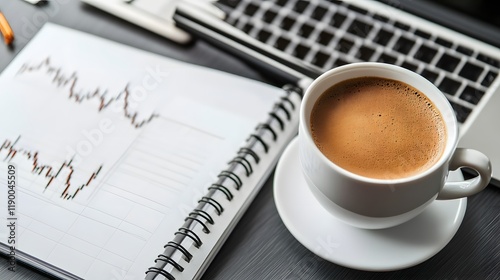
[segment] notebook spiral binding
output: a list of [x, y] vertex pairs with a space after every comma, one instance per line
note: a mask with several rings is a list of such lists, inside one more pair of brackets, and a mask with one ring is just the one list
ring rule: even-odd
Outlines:
[[292, 111], [298, 110], [298, 104], [296, 104], [289, 98], [293, 94], [297, 94], [301, 99], [303, 94], [302, 89], [292, 85], [286, 85], [282, 88], [286, 93], [275, 105], [273, 109], [269, 114], [269, 118], [267, 122], [259, 124], [254, 131], [245, 142], [245, 146], [241, 147], [234, 158], [228, 164], [228, 168], [220, 172], [218, 176], [219, 180], [215, 183], [208, 187], [208, 193], [200, 199], [195, 209], [185, 218], [185, 222], [174, 235], [174, 239], [168, 242], [164, 247], [164, 252], [155, 259], [155, 266], [149, 268], [146, 272], [146, 279], [154, 279], [160, 275], [169, 280], [173, 280], [177, 279], [167, 269], [167, 265], [180, 272], [185, 269], [176, 261], [172, 257], [176, 252], [180, 252], [184, 260], [189, 263], [194, 256], [181, 244], [186, 238], [191, 240], [194, 247], [199, 248], [203, 245], [202, 238], [191, 229], [195, 223], [201, 225], [203, 232], [209, 235], [210, 231], [207, 224], [212, 225], [216, 224], [211, 214], [204, 210], [207, 207], [211, 207], [216, 215], [219, 216], [225, 211], [220, 202], [213, 198], [215, 192], [221, 192], [229, 202], [234, 198], [235, 193], [225, 186], [224, 182], [228, 180], [234, 183], [236, 192], [243, 186], [243, 181], [233, 170], [240, 166], [244, 169], [244, 173], [248, 178], [253, 172], [252, 164], [249, 159], [251, 158], [255, 164], [259, 164], [260, 158], [258, 154], [255, 150], [255, 145], [260, 145], [265, 154], [269, 151], [270, 144], [263, 139], [262, 134], [265, 130], [270, 133], [274, 142], [279, 136], [279, 132], [271, 124], [274, 120], [282, 132], [285, 128], [286, 122], [290, 120]]

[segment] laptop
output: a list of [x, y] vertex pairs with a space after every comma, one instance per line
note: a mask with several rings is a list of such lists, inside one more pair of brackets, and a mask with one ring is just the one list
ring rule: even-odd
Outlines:
[[[500, 69], [500, 19], [496, 15], [492, 1], [465, 0], [461, 1], [445, 0], [428, 1], [424, 0], [367, 0], [345, 1], [321, 0], [221, 0], [217, 1], [197, 0], [210, 3], [225, 13], [225, 18], [207, 9], [202, 9], [187, 5], [179, 5], [174, 15], [175, 27], [210, 41], [255, 65], [288, 82], [307, 81], [332, 68], [350, 63], [364, 61], [376, 61], [398, 65], [419, 73], [437, 86], [446, 96], [454, 109], [460, 124], [460, 146], [477, 149], [489, 156], [493, 167], [493, 185], [500, 186], [500, 159], [500, 81], [498, 77]], [[101, 9], [116, 14], [113, 5], [132, 10], [141, 9], [141, 17], [160, 19], [166, 15], [157, 9], [146, 9], [148, 0], [136, 0], [130, 1], [110, 0], [102, 2], [115, 3]], [[126, 17], [131, 22], [144, 21], [133, 17]], [[154, 0], [157, 4], [162, 1], [166, 3], [172, 0]], [[83, 0], [91, 4], [94, 0]]]

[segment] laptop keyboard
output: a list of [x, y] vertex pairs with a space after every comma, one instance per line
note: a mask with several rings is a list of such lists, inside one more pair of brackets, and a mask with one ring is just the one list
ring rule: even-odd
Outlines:
[[335, 67], [354, 62], [366, 61], [381, 62], [398, 65], [420, 74], [436, 85], [446, 95], [455, 111], [459, 122], [463, 124], [498, 75], [500, 66], [500, 61], [478, 52], [467, 46], [455, 43], [406, 23], [394, 20], [354, 5], [338, 1], [324, 0], [309, 1], [301, 0], [274, 0], [270, 1], [252, 0], [221, 0], [217, 3], [228, 14], [226, 22], [248, 34], [252, 37], [285, 53], [299, 59], [310, 68], [316, 69], [318, 74]]

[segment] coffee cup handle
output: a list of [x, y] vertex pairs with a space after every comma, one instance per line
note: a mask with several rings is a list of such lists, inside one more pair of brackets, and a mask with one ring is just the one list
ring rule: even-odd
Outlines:
[[485, 188], [489, 184], [492, 173], [491, 163], [488, 157], [482, 153], [473, 149], [457, 148], [453, 156], [450, 161], [449, 170], [455, 170], [462, 167], [467, 167], [475, 170], [478, 174], [478, 176], [467, 180], [455, 182], [446, 182], [440, 193], [438, 195], [437, 199], [441, 200], [454, 199], [470, 196], [479, 192]]

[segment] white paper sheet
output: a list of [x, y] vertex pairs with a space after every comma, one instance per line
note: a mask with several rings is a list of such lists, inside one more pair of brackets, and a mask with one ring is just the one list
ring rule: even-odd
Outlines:
[[[0, 144], [4, 144], [0, 154], [0, 184], [6, 185], [7, 163], [16, 164], [18, 178], [16, 210], [17, 221], [16, 248], [85, 279], [142, 279], [147, 269], [181, 225], [184, 218], [258, 123], [265, 120], [269, 111], [282, 93], [280, 89], [220, 72], [172, 60], [48, 23], [0, 76]], [[0, 229], [0, 242], [6, 244], [8, 229], [2, 225]], [[6, 193], [1, 192], [0, 213], [7, 209]]]

